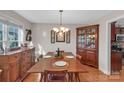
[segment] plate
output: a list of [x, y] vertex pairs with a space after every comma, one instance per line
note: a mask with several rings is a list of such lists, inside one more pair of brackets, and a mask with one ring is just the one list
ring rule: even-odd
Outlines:
[[74, 58], [74, 56], [66, 56], [66, 58]]
[[47, 55], [42, 58], [50, 58], [52, 56]]
[[54, 65], [59, 66], [65, 66], [67, 63], [64, 61], [58, 61], [54, 63], [56, 64]]

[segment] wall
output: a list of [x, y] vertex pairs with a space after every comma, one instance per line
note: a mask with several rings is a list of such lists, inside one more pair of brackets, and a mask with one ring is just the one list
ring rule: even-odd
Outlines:
[[9, 21], [18, 25], [22, 26], [24, 30], [24, 36], [23, 40], [25, 41], [25, 36], [26, 32], [25, 29], [30, 29], [31, 27], [31, 23], [27, 20], [13, 11], [11, 10], [12, 11], [8, 10], [0, 10], [0, 19], [7, 21]]
[[[48, 52], [49, 51], [55, 51], [58, 47], [65, 50], [66, 51], [70, 51], [74, 53], [75, 55], [76, 51], [76, 32], [75, 28], [80, 26], [78, 25], [65, 25], [71, 29], [71, 43], [69, 44], [63, 43], [59, 43], [51, 44], [50, 37], [50, 31], [52, 28], [53, 27], [57, 25], [45, 24], [32, 24], [32, 27], [29, 21], [25, 20], [25, 19], [14, 12], [12, 11], [0, 11], [0, 18], [7, 20], [11, 20], [18, 24], [22, 25], [24, 29], [33, 27], [32, 28], [33, 38], [34, 47], [35, 45], [37, 50], [36, 54], [38, 55], [40, 54], [44, 54]], [[106, 74], [110, 74], [110, 37], [110, 29], [108, 24], [113, 21], [115, 21], [121, 18], [124, 18], [124, 11], [113, 11], [113, 12], [106, 16], [91, 24], [100, 24], [99, 39], [99, 69]]]
[[116, 27], [120, 26], [118, 27], [124, 27], [124, 18], [117, 20], [116, 25], [115, 23]]
[[121, 18], [124, 18], [124, 11], [113, 11], [113, 12], [97, 21], [97, 22], [94, 23], [96, 24], [100, 24], [99, 33], [99, 70], [100, 70], [106, 74], [110, 74], [110, 68], [111, 70], [110, 66], [111, 67], [110, 61], [111, 63], [110, 59], [110, 55], [111, 57], [110, 52], [110, 43], [111, 37], [110, 32], [111, 34], [110, 30], [111, 32], [110, 27], [110, 23], [117, 20]]
[[74, 55], [76, 52], [76, 27], [79, 27], [76, 25], [65, 25], [65, 27], [68, 27], [71, 31], [71, 43], [68, 43], [70, 44], [63, 42], [65, 43], [56, 42], [55, 44], [51, 44], [51, 31], [52, 27], [56, 27], [58, 25], [44, 24], [32, 24], [32, 28], [33, 32], [32, 31], [33, 39], [33, 43], [36, 47], [37, 53], [36, 51], [37, 56], [41, 54], [45, 54], [49, 51], [57, 51], [55, 50], [59, 47], [61, 49], [65, 51], [69, 51], [73, 52]]

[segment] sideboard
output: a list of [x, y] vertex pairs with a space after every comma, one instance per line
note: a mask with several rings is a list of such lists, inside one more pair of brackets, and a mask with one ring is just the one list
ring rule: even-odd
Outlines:
[[6, 82], [14, 82], [22, 78], [26, 75], [27, 70], [31, 68], [35, 63], [35, 48], [33, 47], [31, 48], [22, 48], [18, 50], [7, 52], [9, 53], [0, 54], [0, 69], [2, 69], [1, 77], [1, 81]]

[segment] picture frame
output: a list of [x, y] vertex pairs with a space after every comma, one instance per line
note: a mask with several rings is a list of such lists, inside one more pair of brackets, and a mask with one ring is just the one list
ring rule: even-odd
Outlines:
[[57, 32], [56, 35], [56, 42], [65, 42], [65, 31], [64, 33], [60, 32]]
[[52, 29], [51, 32], [51, 43], [55, 43], [55, 33]]
[[66, 43], [70, 43], [70, 29], [67, 33], [66, 31]]

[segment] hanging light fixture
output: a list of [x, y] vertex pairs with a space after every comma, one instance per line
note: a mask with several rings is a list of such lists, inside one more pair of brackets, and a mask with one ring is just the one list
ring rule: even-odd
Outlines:
[[60, 27], [59, 28], [55, 27], [52, 29], [56, 32], [60, 32], [61, 33], [69, 31], [69, 29], [63, 26], [62, 23], [62, 14], [63, 10], [59, 10], [60, 14]]

